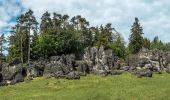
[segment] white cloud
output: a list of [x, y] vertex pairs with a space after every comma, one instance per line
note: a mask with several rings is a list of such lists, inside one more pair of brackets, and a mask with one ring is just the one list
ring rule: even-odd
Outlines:
[[0, 1], [0, 33], [2, 34], [3, 33], [7, 33], [4, 31], [8, 30], [9, 30], [9, 29], [14, 22], [14, 20], [12, 20], [13, 17], [19, 15], [21, 12], [20, 6], [19, 6], [17, 1], [15, 0], [2, 0], [4, 1]]
[[[145, 36], [149, 37], [151, 40], [154, 36], [159, 35], [161, 39], [167, 42], [170, 42], [169, 38], [170, 34], [168, 34], [170, 31], [170, 21], [167, 20], [170, 19], [170, 15], [168, 11], [170, 10], [170, 1], [168, 0], [116, 0], [21, 0], [22, 6], [27, 9], [31, 8], [34, 12], [39, 21], [41, 16], [45, 11], [54, 12], [55, 12], [63, 14], [68, 14], [71, 16], [77, 15], [81, 15], [90, 21], [91, 25], [96, 25], [105, 24], [109, 22], [111, 22], [113, 26], [114, 27], [120, 32], [122, 33], [125, 38], [126, 42], [127, 41], [130, 33], [130, 29], [135, 17], [139, 17], [141, 24], [144, 28]], [[1, 19], [1, 16], [0, 19], [0, 27], [1, 27], [5, 26], [5, 22], [6, 22], [12, 17], [10, 16], [16, 15], [21, 11], [20, 7], [11, 5], [16, 1], [9, 0], [13, 3], [7, 4], [4, 8], [4, 6], [0, 7], [0, 14], [6, 16]], [[5, 12], [7, 11], [8, 13]]]

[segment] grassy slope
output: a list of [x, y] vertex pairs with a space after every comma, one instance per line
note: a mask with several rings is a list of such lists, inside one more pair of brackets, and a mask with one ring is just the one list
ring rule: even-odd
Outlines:
[[0, 87], [0, 100], [116, 100], [148, 100], [170, 100], [170, 75], [166, 74], [158, 75], [154, 75], [153, 78], [136, 78], [136, 77], [129, 74], [122, 74], [124, 75], [116, 76], [111, 76], [105, 77], [90, 75], [86, 77], [81, 77], [81, 80], [68, 80], [56, 79], [50, 78], [52, 79], [38, 78], [34, 79], [33, 82], [27, 83], [20, 83], [13, 86], [4, 87]]

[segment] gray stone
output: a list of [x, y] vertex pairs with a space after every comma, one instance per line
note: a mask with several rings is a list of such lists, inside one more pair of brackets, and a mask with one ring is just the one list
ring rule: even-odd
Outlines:
[[100, 48], [94, 47], [89, 47], [85, 48], [85, 51], [83, 60], [89, 65], [91, 65], [87, 68], [92, 69], [91, 71], [95, 73], [99, 72], [100, 73], [101, 71], [105, 73], [106, 71], [106, 73], [112, 69], [113, 69], [114, 65], [114, 58], [113, 51], [111, 50], [104, 50], [104, 48], [102, 45]]
[[140, 78], [143, 77], [152, 77], [152, 71], [151, 71], [148, 69], [144, 69], [142, 70], [138, 70], [135, 74], [136, 76]]
[[24, 75], [23, 77], [22, 73], [18, 73], [16, 74], [14, 79], [16, 83], [20, 82], [24, 82]]
[[66, 77], [66, 75], [70, 73], [72, 71], [76, 70], [75, 65], [75, 55], [72, 54], [70, 55], [54, 56], [50, 58], [50, 63], [47, 64], [44, 70], [44, 74], [50, 75], [50, 76], [58, 78], [62, 78]]
[[71, 71], [73, 72], [69, 72], [66, 76], [66, 79], [80, 79], [80, 75], [79, 72], [75, 71]]
[[121, 70], [112, 70], [111, 73], [111, 75], [120, 75], [125, 71]]

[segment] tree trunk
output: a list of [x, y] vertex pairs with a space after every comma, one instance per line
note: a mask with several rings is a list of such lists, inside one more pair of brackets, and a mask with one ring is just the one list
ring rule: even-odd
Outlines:
[[22, 42], [23, 44], [22, 38], [22, 34], [21, 37], [21, 63], [23, 68], [23, 49]]
[[29, 45], [28, 50], [28, 65], [30, 65], [30, 25], [29, 28], [28, 38], [29, 42], [28, 40], [29, 44], [27, 45]]

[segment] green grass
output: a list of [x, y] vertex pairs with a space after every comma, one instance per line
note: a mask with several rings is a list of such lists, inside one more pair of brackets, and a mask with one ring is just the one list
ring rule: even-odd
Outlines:
[[28, 83], [20, 83], [13, 86], [1, 87], [0, 88], [0, 100], [170, 100], [170, 75], [166, 74], [158, 75], [154, 75], [153, 78], [136, 78], [135, 76], [128, 74], [122, 74], [124, 75], [116, 76], [109, 76], [105, 77], [90, 75], [83, 77], [82, 76], [80, 80], [72, 80], [56, 79], [52, 78], [50, 79], [46, 79], [43, 77], [34, 79], [32, 82]]

